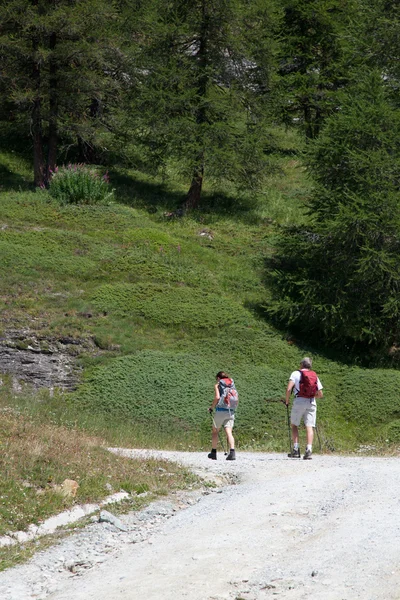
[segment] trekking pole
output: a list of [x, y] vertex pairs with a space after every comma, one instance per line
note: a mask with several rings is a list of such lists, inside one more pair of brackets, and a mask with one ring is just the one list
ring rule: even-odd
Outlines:
[[287, 414], [288, 433], [289, 437], [289, 442], [290, 454], [292, 454], [292, 437], [291, 433], [290, 416], [289, 407], [290, 406], [286, 405], [286, 398], [275, 399], [277, 398], [267, 398], [264, 400], [268, 403], [282, 403], [286, 406]]
[[334, 439], [325, 437], [323, 427], [320, 432], [320, 430], [318, 426], [315, 427], [317, 437], [319, 442], [320, 450], [323, 447], [327, 449], [331, 452], [334, 452], [336, 448], [335, 447]]
[[316, 424], [315, 429], [316, 433], [319, 444], [319, 447], [320, 453], [322, 448], [321, 444], [321, 440], [318, 427], [317, 426]]
[[288, 426], [289, 444], [290, 454], [292, 454], [292, 440], [291, 429], [290, 420], [289, 405], [286, 405], [286, 402], [285, 404], [287, 411], [287, 420]]

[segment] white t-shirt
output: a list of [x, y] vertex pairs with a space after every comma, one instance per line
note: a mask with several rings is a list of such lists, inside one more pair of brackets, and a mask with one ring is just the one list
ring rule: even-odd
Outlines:
[[[300, 387], [300, 370], [295, 370], [297, 371], [292, 372], [290, 376], [289, 380], [294, 382], [294, 393], [296, 398], [301, 398], [298, 395]], [[318, 377], [317, 379], [317, 384], [318, 390], [324, 389], [323, 388], [323, 387]], [[310, 399], [308, 397], [307, 400], [312, 400], [310, 401], [315, 402], [315, 398]], [[307, 370], [309, 369], [304, 369]]]

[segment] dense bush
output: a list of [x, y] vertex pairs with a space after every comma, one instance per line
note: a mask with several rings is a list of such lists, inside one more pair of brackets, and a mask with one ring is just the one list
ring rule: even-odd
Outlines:
[[94, 168], [81, 164], [70, 165], [59, 168], [53, 173], [49, 183], [49, 191], [51, 195], [62, 204], [94, 204], [105, 203], [113, 199], [113, 190], [110, 188], [107, 173], [101, 177]]
[[399, 443], [400, 441], [400, 420], [398, 419], [393, 421], [389, 424], [389, 425], [387, 429], [387, 440], [392, 443]]

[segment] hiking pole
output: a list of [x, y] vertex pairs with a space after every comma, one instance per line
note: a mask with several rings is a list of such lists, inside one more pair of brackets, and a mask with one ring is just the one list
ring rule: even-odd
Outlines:
[[285, 404], [287, 412], [288, 433], [289, 437], [289, 442], [290, 454], [292, 454], [292, 440], [291, 429], [290, 420], [289, 405], [286, 404], [286, 401]]
[[327, 448], [330, 452], [334, 452], [335, 451], [335, 447], [334, 440], [331, 438], [326, 438], [322, 427], [321, 432], [318, 426], [315, 427], [315, 428], [319, 443], [320, 449], [320, 451], [322, 447]]
[[220, 432], [221, 431], [217, 428], [214, 417], [212, 412], [210, 410], [210, 416], [211, 414], [213, 424], [218, 434], [218, 438], [221, 446], [224, 452], [224, 455], [226, 456], [229, 454], [227, 453], [229, 452], [225, 451], [225, 447], [221, 439]]
[[316, 433], [319, 444], [319, 451], [321, 452], [322, 447], [321, 444], [321, 440], [318, 427], [317, 426], [316, 424], [315, 429]]
[[289, 405], [286, 405], [286, 399], [284, 398], [277, 399], [275, 398], [267, 398], [264, 400], [268, 403], [282, 403], [286, 406], [287, 414], [288, 433], [289, 437], [289, 442], [290, 454], [292, 454], [292, 438], [291, 431], [290, 418]]

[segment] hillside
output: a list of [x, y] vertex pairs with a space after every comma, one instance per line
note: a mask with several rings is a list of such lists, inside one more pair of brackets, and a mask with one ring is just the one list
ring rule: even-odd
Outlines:
[[275, 166], [264, 195], [254, 200], [222, 193], [202, 211], [178, 218], [174, 212], [181, 193], [179, 183], [163, 183], [134, 172], [110, 171], [111, 185], [115, 188], [116, 202], [106, 206], [60, 206], [43, 191], [30, 190], [31, 166], [13, 153], [1, 153], [2, 186], [0, 196], [1, 308], [2, 403], [23, 405], [65, 423], [74, 422], [108, 435], [110, 440], [134, 445], [197, 449], [209, 447], [210, 418], [206, 411], [211, 400], [215, 373], [222, 368], [233, 375], [241, 397], [236, 429], [239, 449], [283, 450], [288, 440], [285, 408], [276, 402], [283, 394], [288, 376], [304, 354], [312, 355], [325, 389], [325, 399], [319, 403], [319, 432], [323, 449], [347, 451], [369, 444], [382, 449], [400, 441], [400, 419], [397, 399], [400, 377], [396, 370], [364, 369], [309, 346], [306, 340], [295, 340], [288, 332], [274, 330], [263, 317], [262, 307], [269, 301], [265, 283], [265, 258], [269, 256], [276, 225], [301, 220], [303, 204], [311, 185], [298, 158], [285, 152], [270, 159]]

